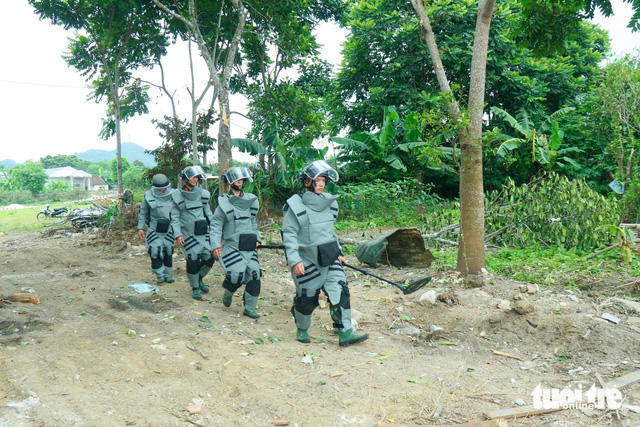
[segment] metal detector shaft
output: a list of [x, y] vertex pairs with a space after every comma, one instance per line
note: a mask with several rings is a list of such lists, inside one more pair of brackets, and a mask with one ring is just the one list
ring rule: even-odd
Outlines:
[[258, 249], [285, 249], [285, 246], [283, 245], [262, 245], [258, 246]]
[[345, 266], [362, 273], [366, 275], [368, 275], [378, 279], [395, 286], [397, 287], [404, 292], [405, 291], [405, 287], [403, 285], [377, 275], [361, 268], [351, 265], [347, 263], [343, 263], [342, 265]]
[[[382, 277], [361, 268], [351, 265], [347, 263], [343, 263], [342, 265], [362, 273], [373, 277], [390, 284], [398, 288], [405, 294], [410, 294], [425, 286], [431, 279], [429, 276], [412, 282], [405, 286], [398, 283]], [[268, 249], [285, 249], [285, 245], [261, 245], [257, 248]]]

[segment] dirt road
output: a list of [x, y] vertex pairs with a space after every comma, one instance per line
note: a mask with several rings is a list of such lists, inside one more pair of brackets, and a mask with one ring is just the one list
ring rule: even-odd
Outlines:
[[[456, 424], [483, 420], [486, 411], [532, 404], [532, 392], [538, 384], [551, 388], [588, 389], [601, 376], [605, 382], [640, 368], [640, 313], [616, 300], [597, 301], [566, 291], [552, 291], [495, 278], [482, 289], [465, 289], [457, 274], [438, 272], [428, 289], [404, 297], [393, 288], [349, 271], [352, 305], [361, 330], [370, 334], [369, 341], [340, 349], [327, 308], [314, 311], [311, 345], [295, 341], [295, 326], [289, 311], [294, 287], [281, 252], [262, 250], [260, 260], [264, 272], [258, 322], [243, 316], [240, 296], [229, 309], [220, 304], [222, 271], [217, 263], [205, 281], [214, 287], [201, 303], [190, 298], [182, 254], [175, 255], [176, 283], [161, 286], [158, 293], [137, 294], [128, 284], [152, 281], [146, 250], [137, 241], [110, 241], [91, 233], [46, 236], [36, 233], [0, 236], [0, 297], [28, 291], [40, 296], [40, 304], [12, 303], [0, 307], [0, 426], [136, 425], [141, 426], [295, 425], [311, 426]], [[640, 415], [626, 408], [619, 410], [575, 409], [511, 421], [509, 425], [640, 425]], [[400, 281], [430, 272], [384, 267], [375, 272]], [[640, 385], [623, 389], [624, 404], [640, 406]], [[434, 304], [418, 298], [430, 288], [443, 297]], [[619, 325], [600, 318], [606, 312], [621, 318]], [[494, 350], [518, 356], [520, 360], [493, 354]]]

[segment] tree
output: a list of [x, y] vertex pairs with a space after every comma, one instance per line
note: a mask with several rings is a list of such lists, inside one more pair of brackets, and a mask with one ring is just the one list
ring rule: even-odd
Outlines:
[[24, 190], [28, 190], [34, 195], [41, 193], [43, 190], [48, 177], [44, 172], [41, 164], [28, 161], [9, 170], [9, 187], [13, 189]]
[[604, 79], [602, 83], [597, 89], [599, 104], [595, 113], [604, 117], [611, 136], [607, 148], [615, 160], [617, 168], [617, 177], [623, 181], [627, 181], [630, 177], [635, 176], [634, 169], [634, 156], [640, 144], [640, 57], [627, 55], [623, 58], [613, 62], [606, 66]]
[[[447, 77], [451, 81], [452, 94], [442, 96], [432, 65], [422, 59], [429, 55], [428, 47], [415, 35], [420, 26], [413, 9], [405, 0], [353, 2], [345, 21], [350, 31], [343, 51], [344, 64], [336, 78], [337, 96], [332, 108], [333, 135], [347, 126], [351, 135], [357, 132], [375, 133], [380, 129], [384, 107], [394, 106], [402, 122], [415, 115], [421, 128], [422, 141], [427, 143], [418, 153], [434, 167], [441, 161], [443, 166], [423, 173], [424, 181], [433, 183], [436, 191], [442, 195], [457, 196], [459, 191], [458, 166], [457, 127], [450, 118], [445, 100], [452, 95], [459, 103], [469, 90], [469, 70], [472, 56], [473, 32], [468, 30], [475, 24], [477, 9], [475, 0], [442, 1], [432, 2], [429, 9]], [[535, 55], [513, 30], [528, 20], [513, 1], [499, 2], [492, 19], [486, 79], [485, 113], [492, 126], [493, 116], [489, 115], [489, 105], [513, 112], [525, 107], [534, 123], [539, 123], [552, 112], [579, 102], [597, 81], [600, 70], [599, 65], [608, 50], [608, 35], [589, 22], [582, 22], [575, 38], [565, 42], [566, 50], [544, 56]], [[486, 144], [483, 155], [485, 189], [500, 188], [508, 176], [502, 160]], [[564, 144], [583, 148], [584, 137], [575, 130], [565, 132]], [[408, 173], [414, 177], [425, 171], [423, 162], [414, 162], [416, 170], [409, 168]], [[572, 120], [570, 116], [560, 123], [562, 129], [569, 129]], [[397, 132], [396, 144], [407, 142], [402, 132]], [[570, 167], [571, 173], [579, 172]]]
[[[195, 0], [187, 0], [186, 5], [182, 2], [178, 7], [178, 11], [173, 10], [158, 0], [152, 0], [156, 5], [171, 17], [184, 25], [190, 35], [196, 42], [208, 68], [210, 80], [218, 96], [220, 119], [218, 137], [218, 165], [223, 173], [232, 164], [230, 126], [229, 91], [230, 81], [239, 46], [246, 22], [247, 11], [242, 0], [231, 0], [232, 6], [231, 13], [225, 6], [224, 1], [201, 2], [197, 5]], [[223, 187], [222, 179], [220, 185], [221, 192]]]
[[[579, 167], [578, 163], [573, 159], [572, 155], [583, 151], [576, 147], [563, 146], [563, 140], [564, 132], [560, 129], [558, 120], [563, 116], [573, 112], [574, 107], [567, 107], [559, 110], [544, 118], [542, 122], [538, 124], [534, 123], [526, 109], [521, 108], [515, 117], [496, 106], [491, 109], [495, 117], [502, 118], [519, 136], [500, 135], [503, 140], [496, 151], [499, 156], [506, 160], [506, 164], [514, 167], [509, 175], [517, 177], [517, 183], [528, 182], [536, 172], [541, 169], [551, 170], [555, 168], [562, 170], [569, 165]], [[492, 120], [494, 126], [498, 120]]]
[[126, 120], [133, 115], [147, 112], [146, 105], [147, 100], [146, 89], [136, 81], [131, 82], [132, 71], [139, 67], [151, 66], [156, 58], [165, 52], [166, 41], [160, 29], [157, 10], [148, 0], [28, 0], [34, 6], [41, 19], [50, 19], [54, 25], [63, 25], [66, 29], [73, 28], [79, 32], [71, 40], [68, 53], [64, 56], [66, 61], [80, 71], [82, 75], [92, 82], [92, 98], [97, 102], [106, 97], [108, 104], [107, 116], [101, 135], [105, 139], [115, 134], [116, 138], [116, 148], [118, 192], [122, 195], [121, 134], [121, 120]]
[[44, 169], [52, 168], [69, 166], [80, 170], [87, 171], [89, 163], [88, 161], [80, 159], [74, 155], [61, 155], [51, 156], [49, 155], [39, 159]]
[[[478, 274], [485, 265], [484, 236], [484, 195], [482, 161], [482, 118], [484, 110], [484, 94], [487, 56], [490, 25], [494, 10], [495, 0], [479, 0], [470, 73], [468, 109], [468, 121], [464, 119], [457, 101], [450, 95], [447, 99], [447, 105], [452, 121], [461, 128], [458, 137], [460, 144], [460, 230], [457, 269], [466, 274]], [[451, 87], [447, 79], [430, 22], [422, 0], [410, 0], [419, 18], [423, 36], [429, 51], [441, 92], [446, 95], [451, 94]]]

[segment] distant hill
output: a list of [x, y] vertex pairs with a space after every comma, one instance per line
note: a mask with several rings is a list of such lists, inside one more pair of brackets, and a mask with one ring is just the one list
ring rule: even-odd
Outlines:
[[[121, 144], [121, 155], [131, 163], [137, 160], [141, 161], [145, 166], [150, 167], [155, 166], [155, 162], [153, 156], [144, 152], [145, 148], [134, 143], [127, 142]], [[107, 150], [91, 149], [86, 151], [73, 154], [78, 158], [92, 162], [99, 162], [105, 160], [109, 161], [116, 157], [116, 150]]]
[[5, 167], [10, 168], [16, 166], [18, 163], [15, 161], [11, 159], [7, 159], [5, 160], [0, 160], [0, 165]]

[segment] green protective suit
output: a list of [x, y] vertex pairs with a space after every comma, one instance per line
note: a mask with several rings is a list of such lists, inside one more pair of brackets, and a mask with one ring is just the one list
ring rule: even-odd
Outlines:
[[213, 216], [211, 237], [211, 242], [214, 249], [222, 247], [222, 253], [219, 261], [226, 273], [223, 287], [226, 293], [233, 294], [242, 284], [246, 284], [243, 296], [245, 309], [251, 312], [255, 312], [260, 291], [260, 269], [256, 247], [256, 243], [261, 241], [257, 225], [256, 216], [259, 210], [259, 201], [253, 193], [243, 193], [241, 197], [231, 193], [222, 195], [218, 199], [218, 205]]
[[212, 267], [215, 261], [212, 254], [211, 235], [210, 225], [213, 219], [213, 214], [209, 206], [210, 194], [207, 190], [195, 186], [190, 192], [183, 189], [176, 191], [174, 197], [180, 212], [180, 225], [181, 235], [184, 239], [183, 249], [186, 259], [186, 266], [189, 282], [192, 289], [197, 289], [201, 287], [201, 281]]
[[137, 228], [143, 230], [147, 225], [146, 242], [151, 260], [152, 271], [156, 274], [158, 282], [172, 281], [172, 258], [175, 236], [180, 233], [180, 215], [178, 207], [173, 197], [176, 190], [169, 188], [164, 192], [150, 190], [146, 190], [139, 212]]
[[306, 272], [301, 276], [292, 275], [296, 288], [293, 310], [297, 328], [306, 330], [310, 327], [312, 311], [318, 306], [318, 297], [321, 290], [325, 292], [330, 302], [331, 316], [337, 329], [351, 329], [350, 296], [345, 273], [337, 257], [342, 254], [334, 226], [338, 213], [337, 196], [326, 193], [317, 194], [309, 190], [301, 196], [295, 195], [288, 199], [284, 207], [282, 231], [288, 265], [292, 267], [302, 261]]

